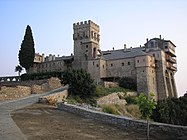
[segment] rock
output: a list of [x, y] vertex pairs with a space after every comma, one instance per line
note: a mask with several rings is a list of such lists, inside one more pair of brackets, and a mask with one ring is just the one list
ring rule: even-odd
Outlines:
[[113, 104], [126, 105], [127, 104], [126, 100], [122, 99], [119, 98], [118, 93], [114, 93], [110, 94], [106, 96], [102, 97], [97, 100], [97, 104], [100, 105]]
[[48, 80], [48, 84], [50, 89], [52, 90], [58, 88], [59, 88], [63, 85], [61, 85], [61, 82], [58, 78], [52, 77], [49, 79]]
[[32, 85], [31, 88], [31, 93], [34, 94], [39, 94], [43, 92], [42, 87], [43, 86], [37, 85]]

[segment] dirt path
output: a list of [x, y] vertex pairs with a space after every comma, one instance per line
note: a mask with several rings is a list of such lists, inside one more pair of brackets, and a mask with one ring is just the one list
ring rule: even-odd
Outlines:
[[[90, 119], [88, 119], [69, 113], [59, 110], [54, 107], [46, 105], [39, 104], [35, 104], [25, 108], [17, 110], [11, 113], [11, 115], [13, 119], [21, 130], [26, 136], [28, 140], [45, 140], [43, 139], [51, 140], [142, 140], [146, 139], [146, 135], [145, 130], [124, 129], [111, 125], [109, 125], [94, 121]], [[150, 140], [161, 139], [172, 139], [167, 136], [167, 135], [159, 133], [157, 137], [154, 136], [150, 136]]]

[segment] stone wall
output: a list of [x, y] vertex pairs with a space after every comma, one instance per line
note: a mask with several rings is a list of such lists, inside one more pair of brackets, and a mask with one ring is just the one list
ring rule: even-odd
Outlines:
[[107, 88], [114, 87], [118, 87], [119, 86], [117, 82], [108, 82], [104, 81], [104, 87]]
[[2, 86], [0, 92], [0, 101], [9, 100], [19, 98], [30, 95], [31, 93], [31, 88], [26, 86], [22, 86], [10, 87]]
[[[50, 90], [56, 89], [62, 87], [60, 80], [57, 78], [53, 78], [53, 77], [47, 80], [35, 81], [24, 81], [11, 84], [12, 82], [4, 84], [1, 84], [0, 89], [0, 99], [1, 101], [10, 100], [22, 97], [27, 96], [31, 94], [39, 94], [45, 92], [52, 91]], [[7, 86], [4, 86], [5, 84]]]
[[53, 93], [54, 94], [47, 95], [40, 98], [39, 99], [40, 104], [41, 103], [45, 103], [52, 104], [52, 105], [57, 103], [58, 102], [64, 102], [66, 99], [68, 95], [68, 91], [66, 88], [65, 90]]
[[[105, 123], [119, 125], [117, 126], [127, 127], [131, 127], [137, 129], [147, 129], [147, 122], [142, 120], [135, 120], [131, 118], [122, 116], [114, 115], [96, 111], [87, 109], [73, 105], [61, 103], [58, 103], [58, 108], [62, 110], [64, 110], [68, 112], [77, 114], [88, 118], [100, 121]], [[162, 132], [171, 134], [171, 135], [177, 139], [179, 138], [184, 139], [187, 135], [187, 126], [183, 126], [166, 124], [153, 122], [150, 122], [150, 133], [153, 133], [158, 132], [156, 133]]]

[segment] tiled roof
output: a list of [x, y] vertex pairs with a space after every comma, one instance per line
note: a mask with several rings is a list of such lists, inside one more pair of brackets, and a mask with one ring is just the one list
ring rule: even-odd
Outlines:
[[136, 48], [129, 48], [125, 50], [123, 49], [118, 50], [102, 51], [102, 53], [103, 57], [107, 60], [118, 59], [127, 58], [131, 58], [137, 56], [147, 55], [146, 51], [145, 53], [144, 50], [146, 48], [142, 47], [138, 47]]

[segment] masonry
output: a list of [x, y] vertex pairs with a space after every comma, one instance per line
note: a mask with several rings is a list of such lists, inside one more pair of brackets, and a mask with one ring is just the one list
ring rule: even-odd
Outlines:
[[[68, 112], [77, 114], [83, 116], [87, 118], [93, 119], [99, 121], [110, 124], [118, 125], [122, 127], [131, 127], [137, 129], [147, 129], [147, 122], [142, 120], [134, 120], [134, 119], [122, 116], [114, 115], [96, 111], [80, 107], [73, 105], [61, 103], [59, 103], [58, 106], [59, 109], [64, 110]], [[153, 122], [150, 122], [150, 133], [159, 132], [169, 133], [175, 137], [177, 138], [182, 137], [186, 137], [187, 135], [187, 126], [182, 126], [166, 124]]]
[[29, 69], [30, 73], [44, 72], [57, 71], [62, 72], [69, 68], [80, 69], [84, 69], [91, 74], [96, 83], [102, 83], [107, 79], [114, 79], [122, 77], [129, 77], [133, 79], [137, 82], [137, 92], [139, 93], [143, 92], [147, 95], [151, 92], [155, 94], [155, 99], [158, 100], [164, 99], [168, 97], [177, 97], [177, 93], [174, 75], [177, 71], [175, 50], [176, 46], [169, 40], [166, 40], [161, 37], [161, 35], [157, 38], [148, 39], [144, 44], [137, 47], [130, 47], [128, 48], [126, 44], [122, 45], [122, 49], [115, 50], [115, 48], [105, 51], [101, 51], [100, 46], [100, 28], [97, 24], [90, 20], [89, 21], [74, 23], [73, 28], [74, 53], [69, 56], [57, 56], [51, 54], [45, 57], [44, 54], [36, 54], [33, 67]]

